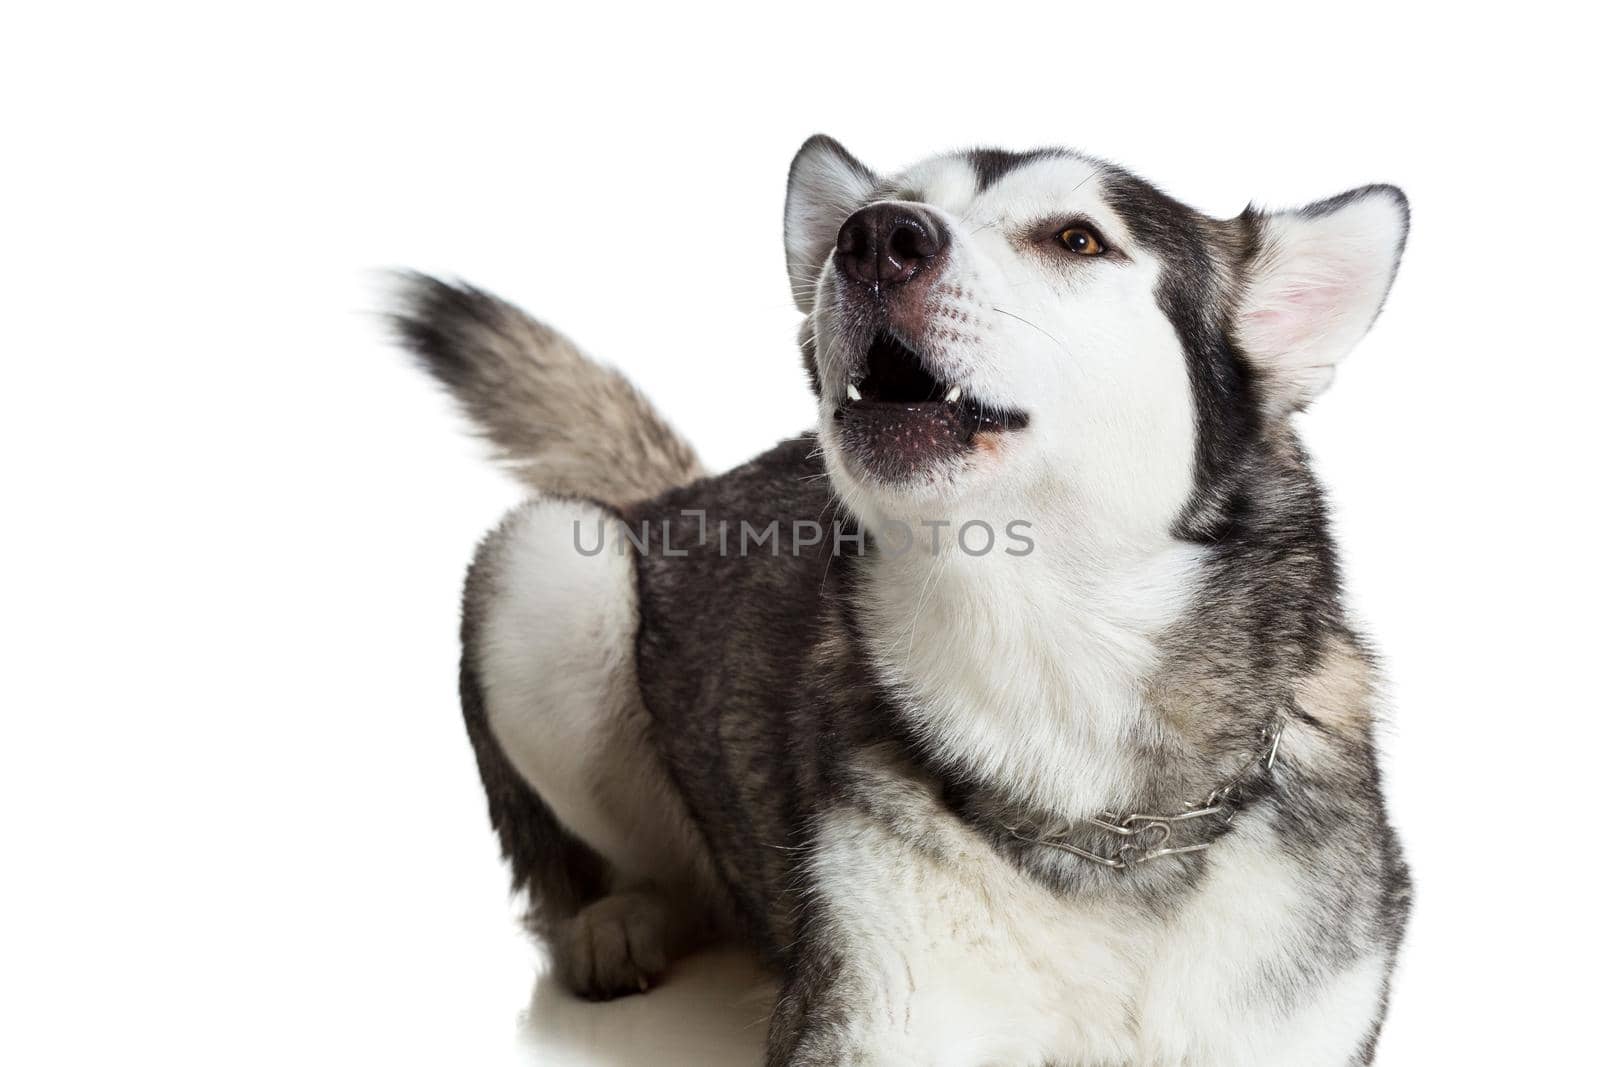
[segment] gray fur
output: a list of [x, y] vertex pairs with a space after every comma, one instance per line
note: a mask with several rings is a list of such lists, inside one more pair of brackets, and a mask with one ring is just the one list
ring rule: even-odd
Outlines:
[[[863, 998], [838, 972], [849, 947], [830, 938], [823, 904], [808, 894], [803, 858], [819, 816], [848, 807], [868, 814], [933, 863], [950, 863], [953, 846], [922, 814], [930, 804], [949, 806], [1003, 858], [1063, 894], [1117, 894], [1144, 914], [1172, 914], [1207, 874], [1204, 852], [1136, 872], [1106, 872], [1049, 848], [1026, 845], [1003, 828], [1024, 815], [957, 765], [937, 765], [893, 722], [893, 695], [875, 686], [850, 637], [859, 562], [818, 552], [762, 554], [728, 564], [711, 546], [692, 548], [697, 521], [682, 518], [683, 509], [705, 509], [709, 522], [735, 515], [760, 525], [780, 515], [832, 513], [812, 439], [801, 437], [731, 472], [630, 510], [631, 519], [678, 524], [672, 543], [691, 545], [688, 557], [641, 556], [640, 674], [669, 765], [709, 838], [753, 944], [789, 978], [774, 1024], [769, 1064], [847, 1062], [847, 1018]], [[1378, 944], [1393, 961], [1409, 912], [1410, 882], [1384, 813], [1369, 707], [1349, 707], [1341, 722], [1318, 721], [1296, 700], [1299, 687], [1319, 685], [1331, 657], [1368, 665], [1334, 601], [1321, 498], [1292, 439], [1286, 438], [1247, 473], [1261, 506], [1238, 535], [1241, 548], [1213, 577], [1217, 593], [1200, 601], [1172, 639], [1166, 667], [1150, 683], [1150, 704], [1170, 722], [1170, 743], [1149, 752], [1140, 810], [1172, 811], [1229, 775], [1264, 723], [1286, 706], [1294, 709], [1283, 756], [1239, 821], [1270, 823], [1308, 879], [1321, 887], [1315, 942], [1300, 946], [1291, 968], [1263, 974], [1260, 995], [1290, 1007], [1356, 954]]]
[[[652, 530], [646, 548], [633, 550], [639, 620], [633, 660], [654, 746], [696, 826], [726, 898], [710, 909], [714, 927], [733, 926], [784, 982], [767, 1045], [769, 1067], [873, 1062], [862, 1022], [884, 998], [817, 875], [824, 827], [845, 817], [874, 830], [886, 876], [927, 874], [982, 888], [1016, 874], [1066, 905], [1124, 908], [1129, 925], [1177, 918], [1216, 875], [1214, 852], [1193, 853], [1125, 872], [1109, 871], [1012, 833], [1039, 817], [1023, 799], [907, 728], [903, 694], [879, 680], [862, 644], [863, 593], [877, 549], [868, 539], [863, 556], [789, 542], [733, 559], [701, 530], [804, 519], [855, 527], [834, 498], [814, 436], [795, 438], [723, 476], [703, 479], [691, 453], [620, 377], [585, 361], [562, 339], [487, 294], [416, 278], [399, 321], [403, 336], [535, 487], [603, 502], [632, 528]], [[1221, 828], [1180, 827], [1172, 844], [1266, 840], [1311, 890], [1297, 901], [1300, 939], [1266, 954], [1237, 1007], [1290, 1016], [1355, 961], [1376, 957], [1392, 969], [1410, 907], [1410, 881], [1384, 806], [1375, 744], [1372, 660], [1343, 614], [1337, 561], [1320, 488], [1291, 425], [1262, 415], [1249, 372], [1230, 345], [1231, 286], [1254, 252], [1256, 219], [1209, 221], [1120, 170], [1113, 174], [1114, 198], [1167, 265], [1161, 297], [1191, 359], [1201, 425], [1195, 501], [1175, 534], [1208, 547], [1200, 595], [1160, 638], [1159, 663], [1140, 695], [1156, 726], [1139, 744], [1141, 775], [1129, 810], [1175, 812], [1233, 774], [1276, 716], [1288, 717], [1278, 763], [1244, 783], [1239, 813]], [[528, 885], [561, 926], [554, 935], [571, 985], [600, 996], [653, 980], [666, 963], [648, 901], [609, 905], [607, 873], [592, 852], [563, 832], [486, 731], [474, 667], [475, 611], [494, 572], [492, 541], [468, 579], [462, 697], [494, 819], [517, 884]], [[987, 182], [1032, 158], [985, 151], [971, 160]], [[1351, 1063], [1371, 1063], [1384, 1005]], [[599, 931], [578, 920], [597, 905], [622, 916]]]
[[615, 507], [652, 496], [705, 473], [693, 451], [623, 376], [586, 358], [567, 338], [490, 294], [466, 285], [452, 285], [418, 273], [401, 276], [393, 321], [397, 336], [450, 392], [509, 469], [528, 486], [549, 493], [587, 498]]

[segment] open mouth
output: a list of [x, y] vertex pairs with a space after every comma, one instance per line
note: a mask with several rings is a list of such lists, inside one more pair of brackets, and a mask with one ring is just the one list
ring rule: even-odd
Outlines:
[[985, 436], [1026, 427], [1027, 414], [986, 404], [929, 371], [918, 354], [893, 335], [880, 332], [868, 346], [860, 377], [848, 383], [846, 399], [834, 415], [841, 427], [843, 445], [868, 471], [887, 480], [903, 480], [935, 464], [983, 446]]

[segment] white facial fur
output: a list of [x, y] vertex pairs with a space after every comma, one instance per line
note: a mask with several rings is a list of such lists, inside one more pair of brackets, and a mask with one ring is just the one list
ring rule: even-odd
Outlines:
[[[1163, 264], [1155, 249], [1142, 247], [1106, 200], [1106, 167], [1068, 152], [1044, 154], [1012, 169], [984, 190], [967, 155], [936, 156], [882, 183], [832, 139], [817, 137], [803, 146], [792, 167], [785, 216], [786, 249], [795, 301], [808, 314], [821, 380], [820, 435], [837, 488], [863, 519], [950, 517], [973, 506], [986, 513], [1038, 494], [1066, 493], [1081, 532], [1123, 537], [1169, 526], [1193, 487], [1194, 403], [1183, 346], [1156, 296]], [[942, 219], [950, 234], [944, 265], [928, 300], [932, 329], [904, 340], [919, 351], [932, 372], [985, 401], [1026, 411], [1033, 424], [960, 463], [946, 464], [915, 484], [887, 486], [861, 474], [842, 453], [832, 415], [845, 393], [844, 357], [862, 344], [860, 301], [847, 299], [832, 254], [839, 226], [850, 213], [871, 201], [911, 197]], [[1255, 368], [1261, 414], [1270, 422], [1304, 406], [1327, 386], [1337, 365], [1371, 326], [1393, 281], [1409, 223], [1406, 197], [1393, 186], [1369, 186], [1302, 209], [1221, 224], [1209, 235], [1218, 271], [1238, 294], [1236, 307], [1212, 309], [1230, 315], [1236, 349]], [[1087, 220], [1116, 254], [1075, 258], [1040, 235], [1049, 221]], [[1246, 262], [1233, 262], [1251, 237], [1255, 241]]]
[[[931, 370], [984, 402], [1026, 412], [1031, 424], [914, 485], [885, 486], [863, 476], [840, 449], [832, 417], [845, 388], [839, 350], [849, 315], [831, 259], [821, 265], [813, 314], [823, 386], [820, 408], [821, 439], [837, 489], [869, 525], [885, 519], [1037, 519], [1041, 510], [1072, 516], [1077, 539], [1147, 539], [1169, 527], [1190, 492], [1194, 416], [1184, 352], [1155, 295], [1161, 263], [1138, 248], [1103, 200], [1096, 164], [1074, 157], [1050, 157], [1025, 165], [979, 193], [975, 172], [965, 159], [953, 156], [920, 164], [892, 180], [893, 187], [916, 191], [919, 202], [936, 211], [950, 231], [947, 262], [935, 292], [934, 328], [915, 342]], [[1084, 218], [1093, 223], [1118, 255], [1082, 258], [1039, 238], [1039, 225], [1053, 218]]]
[[[1109, 204], [1101, 165], [1066, 153], [1036, 157], [982, 190], [966, 156], [936, 157], [881, 184], [830, 140], [812, 140], [791, 170], [787, 246], [797, 303], [809, 316], [820, 381], [819, 436], [834, 488], [845, 506], [881, 537], [892, 523], [946, 522], [938, 553], [926, 531], [917, 550], [873, 562], [864, 587], [867, 641], [879, 674], [932, 747], [1039, 808], [1073, 818], [1119, 804], [1138, 780], [1133, 741], [1159, 728], [1143, 712], [1143, 686], [1158, 662], [1157, 638], [1188, 607], [1209, 550], [1172, 532], [1194, 489], [1198, 429], [1187, 355], [1157, 296], [1165, 265], [1154, 249], [1142, 247]], [[841, 222], [870, 199], [912, 196], [950, 230], [944, 270], [929, 297], [933, 324], [910, 342], [936, 376], [991, 404], [1025, 411], [1031, 422], [907, 485], [867, 476], [842, 447], [833, 416], [845, 395], [847, 346], [861, 343], [860, 308], [848, 299], [830, 253]], [[1305, 403], [1372, 320], [1388, 287], [1404, 232], [1404, 199], [1379, 186], [1302, 212], [1261, 218], [1256, 258], [1242, 265], [1239, 346], [1259, 372], [1263, 417], [1276, 418]], [[1021, 559], [997, 551], [974, 559], [952, 548], [951, 530], [977, 519], [999, 530], [1018, 518], [1029, 523], [1036, 550]], [[1081, 258], [1048, 243], [1051, 220], [1089, 222], [1116, 254]], [[1239, 249], [1215, 249], [1220, 263]]]
[[[1140, 247], [1106, 204], [1096, 163], [1063, 155], [1019, 167], [980, 193], [973, 167], [962, 157], [941, 158], [916, 166], [890, 182], [939, 214], [950, 235], [934, 324], [916, 346], [939, 377], [992, 404], [1028, 413], [1030, 424], [911, 486], [885, 484], [862, 475], [840, 445], [832, 416], [846, 388], [837, 349], [851, 321], [831, 259], [822, 259], [812, 315], [821, 381], [820, 438], [833, 483], [843, 502], [873, 530], [888, 522], [985, 521], [999, 531], [1015, 519], [1028, 522], [1038, 550], [1023, 558], [995, 552], [974, 559], [948, 548], [934, 556], [923, 548], [878, 563], [867, 586], [868, 641], [880, 675], [914, 704], [906, 711], [937, 745], [1041, 807], [1070, 815], [1099, 809], [1137, 777], [1121, 756], [1138, 725], [1138, 681], [1154, 664], [1153, 636], [1186, 605], [1197, 552], [1173, 541], [1169, 531], [1191, 492], [1195, 418], [1185, 353], [1155, 294], [1162, 263]], [[1117, 254], [1082, 258], [1052, 244], [1044, 224], [1056, 219], [1089, 221]]]

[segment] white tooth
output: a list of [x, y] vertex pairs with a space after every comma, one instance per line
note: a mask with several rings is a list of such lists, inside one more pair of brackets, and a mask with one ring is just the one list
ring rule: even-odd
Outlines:
[[860, 401], [862, 398], [860, 391], [854, 384], [847, 385], [847, 395], [850, 401]]
[[948, 403], [954, 403], [960, 399], [963, 390], [958, 386], [953, 386], [949, 391], [944, 399]]

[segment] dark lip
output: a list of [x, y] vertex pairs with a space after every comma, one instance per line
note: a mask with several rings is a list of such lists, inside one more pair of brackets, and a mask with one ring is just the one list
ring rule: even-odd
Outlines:
[[834, 412], [844, 450], [870, 473], [886, 481], [908, 481], [929, 468], [977, 449], [979, 435], [1023, 429], [1029, 422], [1027, 413], [987, 403], [963, 389], [954, 400], [945, 400], [954, 385], [931, 371], [919, 353], [894, 334], [882, 332], [874, 336], [849, 384], [859, 393], [860, 399], [845, 398]]
[[953, 405], [938, 401], [907, 402], [903, 401], [849, 401], [837, 407], [834, 413], [836, 420], [844, 421], [854, 417], [871, 419], [881, 414], [926, 412], [933, 413], [953, 408], [965, 430], [966, 444], [973, 444], [972, 438], [981, 433], [1025, 429], [1029, 422], [1029, 416], [1024, 412], [985, 406], [980, 402], [963, 398]]

